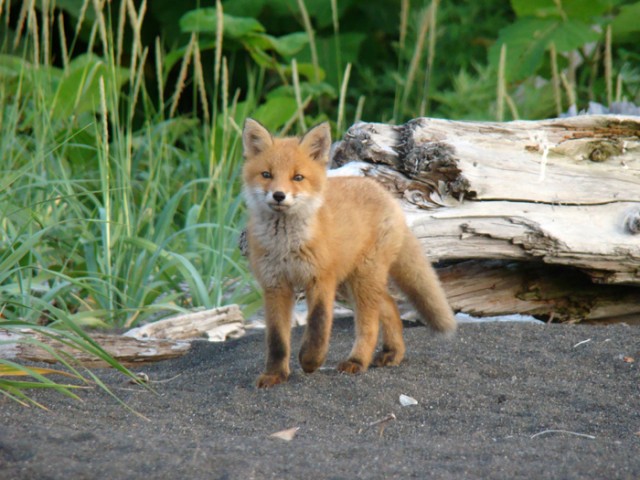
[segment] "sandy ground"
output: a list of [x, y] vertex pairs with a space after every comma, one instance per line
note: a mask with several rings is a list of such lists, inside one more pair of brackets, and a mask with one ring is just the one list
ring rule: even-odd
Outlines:
[[[332, 368], [348, 353], [353, 336], [351, 321], [336, 322], [327, 366], [312, 375], [303, 374], [294, 360], [294, 372], [289, 383], [264, 392], [252, 386], [264, 359], [262, 333], [222, 344], [198, 343], [186, 357], [140, 368], [150, 377], [155, 393], [130, 384], [113, 372], [102, 370], [98, 374], [125, 402], [149, 420], [133, 415], [100, 389], [82, 391], [82, 403], [43, 390], [34, 397], [51, 409], [24, 408], [9, 400], [0, 400], [0, 479], [251, 479], [460, 478], [640, 479], [640, 329], [621, 325], [603, 327], [514, 323], [462, 324], [454, 339], [442, 339], [423, 327], [406, 328], [408, 351], [406, 362], [398, 368], [373, 369], [356, 377], [339, 374]], [[291, 442], [269, 436], [291, 427], [299, 429]], [[401, 406], [400, 394], [415, 398], [417, 405]], [[294, 332], [294, 349], [300, 345], [301, 329]]]

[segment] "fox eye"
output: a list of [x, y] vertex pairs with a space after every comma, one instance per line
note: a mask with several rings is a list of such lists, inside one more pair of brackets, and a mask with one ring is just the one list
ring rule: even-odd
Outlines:
[[294, 181], [299, 182], [303, 180], [304, 178], [304, 176], [300, 174], [295, 174], [293, 178]]
[[263, 171], [262, 173], [261, 171], [261, 176], [266, 179], [268, 179], [272, 178], [272, 174], [271, 173], [267, 171]]

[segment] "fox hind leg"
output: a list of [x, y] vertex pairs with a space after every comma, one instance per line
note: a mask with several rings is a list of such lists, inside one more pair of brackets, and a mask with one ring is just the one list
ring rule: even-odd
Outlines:
[[403, 337], [403, 324], [395, 301], [387, 291], [382, 296], [380, 304], [380, 321], [382, 329], [383, 342], [382, 343], [382, 350], [377, 353], [373, 362], [375, 366], [398, 366], [404, 358], [405, 348]]
[[357, 373], [366, 371], [372, 360], [378, 338], [380, 319], [380, 300], [385, 287], [386, 279], [378, 278], [382, 275], [368, 275], [361, 272], [348, 282], [355, 307], [355, 328], [356, 338], [348, 359], [338, 364], [338, 370], [345, 373]]

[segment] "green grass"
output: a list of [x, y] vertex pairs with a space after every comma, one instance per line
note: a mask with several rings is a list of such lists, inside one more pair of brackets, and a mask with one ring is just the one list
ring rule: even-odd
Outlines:
[[[159, 107], [149, 95], [143, 72], [148, 56], [147, 48], [138, 43], [140, 25], [130, 21], [133, 55], [127, 69], [118, 65], [117, 38], [121, 35], [104, 28], [110, 24], [107, 11], [97, 16], [93, 28], [106, 54], [102, 57], [80, 54], [62, 68], [45, 63], [43, 57], [33, 58], [34, 33], [28, 29], [22, 58], [6, 56], [4, 66], [11, 66], [1, 89], [3, 134], [0, 144], [0, 193], [1, 217], [0, 258], [4, 267], [0, 284], [3, 300], [14, 298], [16, 307], [5, 304], [4, 318], [54, 322], [57, 318], [41, 318], [31, 304], [43, 301], [54, 304], [77, 324], [99, 326], [131, 326], [156, 315], [196, 307], [211, 307], [236, 300], [232, 292], [245, 294], [243, 288], [229, 288], [236, 284], [252, 285], [236, 246], [241, 226], [241, 207], [238, 181], [239, 167], [238, 134], [227, 113], [238, 105], [223, 104], [221, 113], [215, 106], [208, 125], [194, 119], [167, 114], [169, 104], [189, 90], [179, 83], [172, 97]], [[161, 82], [166, 82], [168, 72], [161, 63], [156, 66]], [[221, 97], [228, 101], [230, 94], [217, 84]], [[195, 93], [194, 101], [206, 104]], [[192, 54], [191, 63], [200, 58]]]
[[[241, 166], [240, 125], [249, 114], [279, 134], [298, 132], [322, 120], [332, 120], [337, 136], [369, 110], [377, 116], [366, 120], [400, 123], [419, 114], [478, 120], [544, 117], [567, 108], [579, 96], [597, 99], [601, 90], [611, 99], [616, 78], [616, 99], [638, 99], [639, 85], [635, 51], [615, 50], [609, 26], [604, 43], [589, 54], [583, 44], [597, 36], [590, 23], [580, 26], [584, 38], [566, 33], [561, 2], [554, 17], [515, 1], [522, 11], [509, 22], [507, 5], [481, 25], [474, 20], [496, 8], [440, 2], [398, 2], [398, 18], [376, 18], [370, 29], [357, 24], [367, 21], [342, 12], [359, 12], [356, 2], [326, 5], [300, 0], [289, 3], [296, 9], [284, 23], [281, 12], [270, 19], [281, 36], [270, 35], [256, 18], [240, 18], [238, 3], [223, 3], [185, 13], [172, 27], [182, 29], [179, 46], [169, 48], [158, 38], [145, 38], [145, 1], [64, 2], [67, 22], [60, 22], [51, 2], [13, 2], [13, 11], [0, 0], [0, 291], [0, 327], [13, 332], [28, 327], [60, 336], [129, 374], [86, 336], [87, 328], [128, 328], [181, 311], [238, 303], [250, 315], [261, 300], [237, 246], [244, 219], [239, 180]], [[0, 392], [24, 403], [27, 390], [37, 385], [74, 396], [73, 388], [47, 380], [47, 374], [0, 359], [0, 382]], [[546, 39], [528, 35], [532, 14], [582, 60], [568, 66], [566, 54], [552, 42], [549, 54], [529, 59], [526, 79], [518, 76], [523, 67], [508, 59], [547, 50]], [[604, 4], [574, 4], [573, 16], [605, 23]], [[65, 359], [62, 365], [78, 382], [100, 386], [99, 379]], [[633, 32], [633, 10], [620, 10], [619, 24]], [[479, 62], [479, 48], [488, 50], [487, 62]], [[380, 0], [377, 5], [387, 13], [393, 8]], [[16, 381], [12, 375], [29, 375], [30, 381]]]
[[[133, 41], [128, 69], [117, 64], [119, 32], [109, 31], [109, 11], [99, 13], [92, 27], [104, 56], [67, 53], [64, 58], [74, 58], [61, 66], [51, 64], [43, 51], [43, 31], [27, 22], [19, 54], [0, 57], [0, 95], [2, 134], [0, 142], [0, 328], [14, 332], [26, 327], [57, 333], [73, 344], [99, 357], [129, 375], [83, 332], [85, 327], [129, 327], [174, 313], [238, 302], [250, 311], [259, 298], [237, 245], [242, 226], [242, 208], [238, 177], [240, 169], [239, 134], [233, 118], [247, 115], [229, 93], [223, 70], [216, 88], [223, 103], [216, 99], [206, 121], [171, 114], [170, 104], [190, 90], [179, 82], [169, 99], [153, 100], [144, 73], [149, 50], [139, 43], [139, 23], [127, 21]], [[52, 382], [36, 371], [0, 358], [3, 375], [26, 373], [32, 377], [29, 382], [0, 378], [0, 391], [16, 400], [26, 401], [25, 388], [53, 387], [72, 396], [72, 387]], [[63, 365], [77, 378], [96, 386], [97, 379], [66, 360]], [[160, 59], [155, 65], [159, 84], [168, 80], [169, 66]], [[189, 60], [203, 71], [196, 51]], [[196, 88], [194, 102], [205, 105]], [[6, 50], [11, 38], [4, 38]]]

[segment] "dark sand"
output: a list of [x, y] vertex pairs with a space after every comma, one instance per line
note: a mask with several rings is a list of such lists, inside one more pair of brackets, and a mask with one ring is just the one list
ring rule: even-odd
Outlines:
[[[358, 377], [339, 374], [332, 368], [348, 353], [352, 339], [352, 322], [342, 321], [337, 322], [326, 367], [312, 375], [304, 375], [295, 361], [290, 383], [267, 390], [255, 390], [253, 383], [263, 363], [263, 336], [258, 334], [222, 344], [198, 343], [186, 357], [136, 369], [147, 373], [157, 394], [129, 384], [116, 373], [101, 369], [100, 375], [123, 400], [150, 420], [137, 418], [100, 389], [81, 392], [82, 403], [45, 391], [34, 394], [50, 411], [22, 407], [8, 399], [0, 400], [0, 479], [300, 479], [413, 478], [640, 479], [640, 329], [621, 325], [601, 327], [518, 323], [462, 324], [454, 339], [439, 338], [423, 327], [407, 328], [407, 360], [398, 368], [372, 369]], [[294, 427], [300, 428], [291, 442], [270, 438], [269, 434]], [[400, 393], [416, 398], [418, 405], [403, 407], [399, 402]], [[393, 413], [397, 418], [382, 425], [369, 426]], [[294, 350], [300, 345], [301, 330], [294, 331]]]

